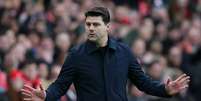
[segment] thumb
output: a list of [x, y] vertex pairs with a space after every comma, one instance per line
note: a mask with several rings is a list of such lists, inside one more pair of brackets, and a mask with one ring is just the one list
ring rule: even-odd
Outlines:
[[40, 85], [40, 89], [44, 91], [44, 89], [41, 83]]
[[40, 90], [40, 85], [36, 85], [38, 86], [34, 87], [38, 90]]
[[166, 84], [169, 85], [171, 81], [172, 81], [170, 77], [168, 76]]

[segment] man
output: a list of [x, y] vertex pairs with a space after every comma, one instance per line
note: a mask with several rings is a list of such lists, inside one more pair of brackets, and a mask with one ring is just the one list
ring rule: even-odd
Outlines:
[[94, 7], [85, 13], [86, 18], [85, 23], [86, 30], [88, 34], [88, 40], [81, 45], [74, 48], [66, 59], [58, 78], [54, 83], [50, 85], [46, 92], [41, 86], [40, 89], [35, 89], [31, 87], [25, 85], [22, 91], [24, 101], [55, 101], [65, 94], [71, 84], [74, 83], [77, 94], [77, 100], [80, 101], [127, 101], [126, 88], [127, 80], [128, 78], [141, 90], [149, 94], [162, 97], [168, 97], [173, 95], [188, 87], [189, 77], [184, 74], [174, 81], [168, 80], [167, 84], [162, 84], [156, 81], [152, 81], [149, 77], [146, 76], [142, 70], [140, 65], [135, 58], [130, 50], [127, 46], [112, 39], [108, 36], [110, 17], [109, 12], [106, 8], [102, 7]]

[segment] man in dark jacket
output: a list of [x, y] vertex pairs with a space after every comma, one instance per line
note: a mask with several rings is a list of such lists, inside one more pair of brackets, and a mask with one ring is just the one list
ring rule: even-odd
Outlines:
[[77, 94], [77, 100], [80, 101], [127, 101], [126, 89], [127, 79], [129, 78], [133, 84], [134, 84], [141, 90], [149, 94], [162, 97], [168, 97], [173, 95], [179, 92], [184, 88], [188, 87], [189, 77], [184, 74], [174, 81], [168, 81], [165, 85], [157, 81], [153, 81], [147, 76], [143, 72], [140, 65], [128, 47], [124, 44], [120, 43], [109, 37], [108, 33], [109, 29], [110, 16], [109, 12], [107, 8], [101, 7], [96, 7], [91, 9], [85, 13], [86, 18], [85, 21], [85, 27], [88, 34], [88, 40], [84, 43], [72, 49], [65, 62], [63, 66], [59, 76], [55, 82], [50, 85], [46, 92], [41, 86], [41, 89], [35, 89], [31, 87], [25, 85], [23, 90], [21, 90], [25, 101], [55, 101], [65, 94], [71, 84], [74, 83]]

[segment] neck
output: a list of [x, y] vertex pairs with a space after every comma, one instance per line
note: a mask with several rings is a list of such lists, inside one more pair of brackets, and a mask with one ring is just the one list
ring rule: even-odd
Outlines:
[[96, 45], [99, 47], [105, 47], [107, 45], [108, 41], [108, 36], [104, 37], [98, 40], [97, 41]]

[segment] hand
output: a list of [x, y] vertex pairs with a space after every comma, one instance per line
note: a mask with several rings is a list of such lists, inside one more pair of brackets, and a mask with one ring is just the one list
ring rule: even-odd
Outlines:
[[180, 76], [175, 80], [173, 81], [169, 79], [168, 79], [166, 84], [165, 85], [166, 90], [169, 95], [174, 95], [178, 93], [187, 88], [188, 88], [189, 85], [188, 84], [190, 81], [190, 77], [185, 74], [184, 74]]
[[25, 84], [23, 89], [21, 89], [21, 92], [23, 97], [23, 101], [44, 101], [46, 96], [45, 90], [43, 88], [41, 84], [40, 87], [41, 88], [36, 89], [31, 87], [27, 85], [26, 86]]

